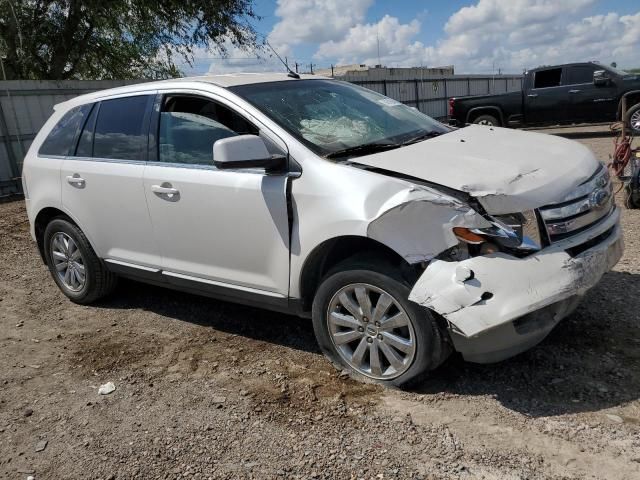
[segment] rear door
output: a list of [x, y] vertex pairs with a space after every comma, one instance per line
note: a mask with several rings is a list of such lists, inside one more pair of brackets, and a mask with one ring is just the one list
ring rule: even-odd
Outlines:
[[616, 117], [617, 107], [617, 102], [616, 98], [617, 88], [613, 80], [606, 85], [596, 86], [593, 82], [593, 73], [597, 70], [602, 70], [602, 67], [591, 64], [585, 64], [583, 65], [575, 65], [568, 67], [567, 85], [569, 86], [570, 103], [569, 110], [569, 120], [576, 123], [587, 122], [603, 122], [614, 121]]
[[526, 92], [524, 101], [525, 105], [525, 118], [527, 124], [558, 124], [565, 123], [568, 118], [567, 110], [569, 103], [569, 87], [563, 85], [563, 77], [565, 73], [562, 67], [556, 67], [554, 68], [538, 70], [532, 73], [532, 87]]
[[160, 267], [160, 257], [155, 244], [142, 181], [146, 160], [149, 118], [155, 95], [135, 95], [105, 100], [95, 103], [82, 131], [74, 154], [64, 160], [61, 171], [62, 202], [65, 209], [79, 225], [91, 241], [99, 256], [112, 262], [135, 266]]

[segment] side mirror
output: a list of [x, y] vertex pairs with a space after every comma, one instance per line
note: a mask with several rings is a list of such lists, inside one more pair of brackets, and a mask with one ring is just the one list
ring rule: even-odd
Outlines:
[[286, 166], [286, 157], [282, 155], [270, 155], [263, 140], [263, 139], [255, 135], [239, 135], [241, 136], [229, 137], [216, 141], [213, 146], [213, 163], [219, 169], [240, 169], [263, 168], [268, 172], [283, 171]]
[[598, 70], [593, 72], [593, 81], [594, 85], [599, 86], [603, 86], [608, 84], [610, 80], [610, 78], [605, 70]]

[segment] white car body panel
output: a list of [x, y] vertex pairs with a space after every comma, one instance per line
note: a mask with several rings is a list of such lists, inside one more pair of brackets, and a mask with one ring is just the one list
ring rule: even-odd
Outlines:
[[26, 187], [25, 192], [25, 200], [27, 212], [30, 223], [30, 231], [33, 239], [36, 239], [34, 228], [36, 214], [46, 208], [62, 209], [61, 196], [60, 169], [65, 157], [54, 157], [44, 158], [38, 157], [34, 145], [40, 146], [53, 126], [59, 121], [67, 110], [63, 108], [57, 108], [33, 140], [32, 145], [25, 157], [23, 168], [23, 183]]
[[[154, 236], [143, 187], [144, 162], [132, 162], [75, 158], [66, 158], [63, 163], [61, 169], [62, 204], [65, 211], [80, 225], [91, 242], [94, 249], [101, 258], [110, 259], [156, 268], [160, 263], [160, 255]], [[75, 175], [84, 180], [84, 184], [80, 187], [69, 183], [67, 178]]]

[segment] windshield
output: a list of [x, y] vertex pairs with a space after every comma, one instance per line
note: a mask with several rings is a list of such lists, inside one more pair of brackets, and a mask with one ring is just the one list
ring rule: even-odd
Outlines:
[[448, 132], [449, 128], [416, 110], [397, 101], [374, 92], [345, 82], [319, 79], [315, 80], [297, 80], [237, 86], [230, 89], [251, 103], [319, 155], [337, 158], [342, 152], [354, 156], [372, 153], [374, 149], [361, 147], [376, 147], [391, 148]]

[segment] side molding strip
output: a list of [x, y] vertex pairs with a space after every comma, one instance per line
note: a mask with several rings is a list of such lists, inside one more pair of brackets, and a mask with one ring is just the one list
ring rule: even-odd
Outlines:
[[160, 269], [153, 268], [130, 263], [118, 260], [110, 259], [104, 259], [105, 262], [112, 264], [144, 271], [149, 272], [155, 273], [159, 273]]
[[227, 288], [265, 296], [280, 298], [287, 298], [286, 296], [275, 292], [266, 291], [252, 288], [215, 281], [168, 271], [161, 271], [162, 275], [181, 279]]

